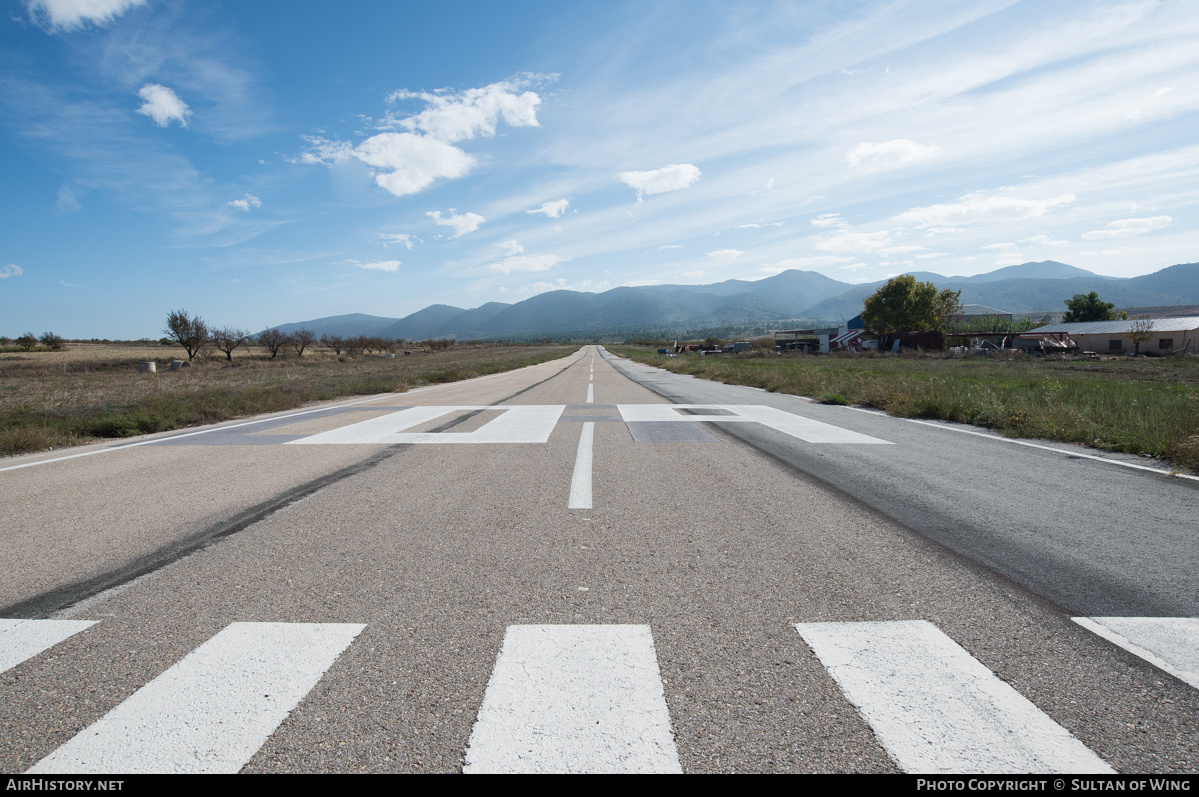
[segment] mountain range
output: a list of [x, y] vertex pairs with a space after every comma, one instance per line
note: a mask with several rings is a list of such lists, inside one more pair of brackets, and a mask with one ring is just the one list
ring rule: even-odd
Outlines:
[[[660, 285], [616, 288], [599, 294], [562, 290], [546, 292], [514, 304], [493, 302], [471, 309], [435, 304], [400, 319], [352, 313], [277, 326], [284, 333], [306, 328], [319, 335], [370, 336], [416, 340], [451, 337], [461, 340], [614, 339], [636, 336], [688, 336], [719, 333], [736, 334], [789, 325], [839, 325], [862, 311], [864, 300], [887, 281], [853, 285], [811, 271], [789, 270], [757, 281], [732, 280], [706, 285]], [[1199, 262], [1176, 265], [1132, 279], [1108, 277], [1055, 261], [1021, 263], [970, 277], [911, 272], [919, 281], [933, 282], [939, 289], [959, 290], [962, 304], [980, 304], [1015, 313], [1063, 312], [1065, 299], [1094, 291], [1120, 308], [1199, 304]]]

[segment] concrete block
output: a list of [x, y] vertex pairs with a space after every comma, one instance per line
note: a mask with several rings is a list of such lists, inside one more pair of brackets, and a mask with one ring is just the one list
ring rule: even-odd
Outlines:
[[139, 373], [156, 373], [156, 362], [151, 361], [149, 362], [143, 362], [139, 363], [138, 370]]
[[177, 371], [183, 368], [190, 367], [190, 363], [188, 361], [178, 360], [174, 360], [170, 365], [170, 371]]

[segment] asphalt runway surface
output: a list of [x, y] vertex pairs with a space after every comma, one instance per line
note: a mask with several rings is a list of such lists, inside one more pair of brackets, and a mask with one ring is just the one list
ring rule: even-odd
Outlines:
[[580, 771], [743, 772], [1195, 772], [1199, 767], [1199, 634], [1196, 571], [1198, 482], [1143, 469], [1156, 464], [1057, 444], [1020, 445], [971, 428], [923, 424], [669, 374], [587, 347], [563, 360], [461, 383], [342, 402], [207, 428], [2, 461], [4, 516], [0, 542], [0, 770], [7, 772], [401, 772]]

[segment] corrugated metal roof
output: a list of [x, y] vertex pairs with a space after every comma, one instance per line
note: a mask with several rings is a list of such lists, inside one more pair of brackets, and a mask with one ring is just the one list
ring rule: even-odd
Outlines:
[[[1074, 335], [1101, 334], [1128, 334], [1138, 319], [1116, 321], [1060, 323], [1042, 326], [1023, 334], [1052, 333], [1066, 333]], [[1174, 332], [1199, 331], [1199, 317], [1176, 317], [1152, 319], [1152, 332]]]

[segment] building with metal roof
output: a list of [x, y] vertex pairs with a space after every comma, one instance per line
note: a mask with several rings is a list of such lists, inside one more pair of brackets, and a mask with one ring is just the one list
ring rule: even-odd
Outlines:
[[1113, 321], [1058, 323], [1043, 326], [1021, 334], [1024, 338], [1041, 336], [1059, 339], [1069, 338], [1083, 351], [1122, 353], [1134, 351], [1137, 347], [1129, 337], [1138, 328], [1144, 331], [1149, 337], [1138, 346], [1141, 353], [1195, 353], [1199, 348], [1197, 341], [1199, 334], [1199, 316], [1150, 319], [1133, 319]]

